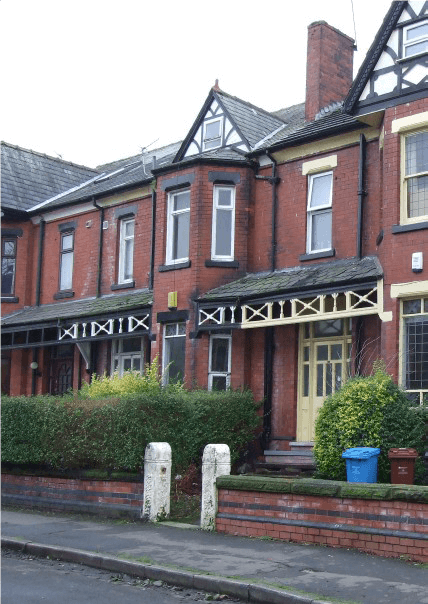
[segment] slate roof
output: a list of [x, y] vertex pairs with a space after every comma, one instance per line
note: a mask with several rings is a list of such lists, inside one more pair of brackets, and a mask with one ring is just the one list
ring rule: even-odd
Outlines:
[[[129, 158], [101, 166], [97, 169], [102, 170], [96, 178], [80, 187], [76, 190], [66, 191], [60, 195], [48, 200], [42, 205], [43, 209], [50, 209], [77, 202], [96, 196], [109, 193], [146, 182], [150, 182], [153, 178], [152, 170], [154, 169], [153, 158], [156, 157], [156, 167], [165, 165], [171, 162], [180, 144], [181, 143], [174, 143], [165, 147]], [[37, 206], [31, 208], [31, 212], [36, 212], [41, 208]]]
[[113, 313], [123, 312], [148, 307], [152, 304], [152, 292], [146, 289], [124, 294], [112, 294], [96, 298], [92, 298], [47, 304], [36, 307], [28, 307], [11, 314], [2, 317], [1, 322], [2, 328], [12, 327], [20, 325], [29, 325], [33, 324], [86, 317], [100, 316]]
[[291, 295], [301, 295], [305, 292], [324, 291], [334, 291], [338, 288], [373, 282], [382, 277], [383, 271], [376, 257], [365, 257], [361, 259], [352, 258], [322, 263], [306, 266], [299, 266], [278, 271], [250, 274], [240, 279], [214, 289], [201, 296], [199, 302], [215, 302], [231, 300], [254, 299], [261, 299], [268, 296]]
[[284, 120], [277, 115], [267, 112], [267, 111], [222, 91], [217, 91], [216, 94], [234, 121], [238, 126], [241, 132], [247, 140], [252, 148], [261, 140], [279, 128], [284, 126]]
[[[344, 112], [343, 107], [341, 106], [334, 109], [329, 113], [323, 115], [311, 122], [304, 122], [301, 117], [297, 117], [295, 127], [287, 131], [278, 133], [269, 140], [264, 147], [272, 149], [287, 145], [296, 144], [312, 139], [335, 134], [345, 130], [347, 131], [367, 126], [354, 117]], [[304, 111], [304, 103], [303, 105], [303, 113]]]
[[40, 153], [3, 142], [1, 142], [1, 194], [3, 207], [18, 210], [26, 210], [43, 201], [94, 177], [98, 172], [97, 170], [82, 166]]

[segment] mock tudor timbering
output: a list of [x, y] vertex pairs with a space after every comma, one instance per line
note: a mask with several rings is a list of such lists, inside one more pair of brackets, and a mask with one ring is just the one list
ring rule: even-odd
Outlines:
[[60, 394], [91, 379], [92, 373], [140, 371], [158, 355], [165, 382], [182, 378], [187, 385], [213, 389], [249, 387], [264, 404], [263, 445], [287, 452], [292, 441], [311, 442], [316, 414], [325, 397], [356, 372], [371, 373], [374, 361], [381, 358], [415, 404], [428, 397], [428, 100], [428, 8], [425, 2], [393, 2], [357, 75], [352, 83], [353, 40], [324, 22], [312, 23], [308, 30], [306, 102], [271, 113], [213, 87], [184, 140], [153, 151], [92, 169], [2, 143], [2, 391], [13, 395], [43, 393]]

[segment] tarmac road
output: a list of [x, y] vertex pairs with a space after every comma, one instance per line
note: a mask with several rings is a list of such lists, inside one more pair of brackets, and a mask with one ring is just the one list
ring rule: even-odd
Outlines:
[[97, 521], [82, 519], [77, 516], [46, 515], [28, 512], [4, 511], [2, 515], [2, 536], [65, 548], [73, 548], [132, 559], [142, 559], [148, 563], [168, 568], [191, 570], [191, 572], [231, 578], [249, 583], [261, 583], [275, 587], [282, 586], [311, 602], [315, 600], [335, 600], [366, 604], [428, 604], [428, 565], [413, 564], [403, 560], [383, 558], [349, 550], [268, 540], [237, 537], [186, 528], [178, 528], [170, 524], [132, 523], [125, 524], [107, 520]]
[[[206, 602], [206, 593], [186, 588], [170, 586], [160, 581], [156, 582], [136, 579], [126, 575], [112, 573], [80, 565], [43, 558], [39, 558], [3, 549], [2, 556], [2, 604], [24, 603], [29, 604], [77, 604], [95, 604], [99, 602], [103, 604], [152, 604], [181, 604], [197, 602]], [[226, 598], [227, 603], [240, 602], [239, 600]]]

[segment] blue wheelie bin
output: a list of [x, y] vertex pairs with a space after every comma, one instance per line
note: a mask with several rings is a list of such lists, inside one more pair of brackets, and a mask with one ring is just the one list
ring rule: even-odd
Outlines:
[[346, 459], [347, 479], [348, 482], [352, 482], [377, 483], [377, 473], [378, 457], [380, 453], [380, 448], [363, 447], [349, 448], [341, 456]]

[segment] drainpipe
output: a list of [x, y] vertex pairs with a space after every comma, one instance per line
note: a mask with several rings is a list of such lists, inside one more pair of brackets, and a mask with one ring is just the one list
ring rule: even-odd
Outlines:
[[358, 187], [358, 205], [357, 228], [357, 255], [358, 259], [362, 259], [362, 242], [363, 220], [363, 202], [364, 198], [367, 194], [367, 192], [364, 188], [365, 172], [366, 146], [366, 140], [364, 135], [360, 133], [359, 160]]
[[272, 208], [271, 237], [272, 235], [271, 244], [272, 255], [271, 262], [271, 270], [273, 273], [276, 269], [276, 251], [277, 247], [276, 234], [276, 225], [277, 203], [277, 185], [280, 181], [280, 179], [277, 175], [277, 163], [273, 156], [266, 151], [266, 155], [268, 156], [272, 163], [272, 175], [269, 181], [272, 186]]
[[267, 327], [265, 330], [264, 355], [264, 397], [263, 420], [263, 431], [261, 439], [261, 443], [263, 450], [267, 447], [271, 436], [272, 410], [273, 371], [274, 343], [274, 327]]
[[277, 175], [276, 171], [277, 163], [273, 156], [266, 150], [266, 154], [272, 163], [272, 176], [268, 177], [257, 175], [254, 177], [258, 180], [264, 180], [269, 182], [272, 186], [272, 210], [271, 233], [271, 270], [273, 273], [276, 269], [276, 249], [277, 245], [276, 238], [276, 223], [277, 203], [277, 199], [276, 186], [280, 183], [280, 179]]
[[[263, 448], [267, 446], [270, 440], [271, 434], [272, 399], [273, 383], [274, 342], [274, 327], [265, 328], [264, 359], [264, 401], [263, 424], [263, 431], [261, 439], [261, 443]], [[270, 177], [265, 177], [256, 175], [256, 179], [269, 181], [272, 187], [272, 205], [271, 228], [271, 272], [276, 271], [276, 250], [277, 246], [276, 233], [277, 193], [277, 189], [280, 179], [277, 175], [277, 163], [273, 156], [266, 150], [266, 154], [272, 163], [272, 173]]]
[[[40, 224], [38, 253], [36, 283], [36, 291], [35, 302], [36, 306], [40, 306], [41, 296], [41, 288], [42, 268], [45, 233], [45, 220], [41, 218]], [[36, 392], [36, 385], [37, 379], [40, 375], [39, 369], [32, 369], [31, 384], [31, 395], [34, 396]], [[33, 347], [32, 356], [32, 364], [38, 362], [38, 349]]]
[[41, 292], [42, 263], [43, 259], [44, 242], [45, 234], [45, 220], [42, 218], [40, 222], [39, 240], [39, 244], [37, 265], [36, 288], [36, 306], [40, 306]]
[[152, 191], [152, 213], [151, 236], [151, 249], [150, 262], [149, 285], [149, 289], [153, 291], [154, 281], [154, 272], [155, 250], [155, 239], [156, 231], [155, 227], [156, 217], [156, 204], [157, 198], [155, 188]]
[[103, 240], [103, 233], [104, 211], [104, 207], [100, 206], [96, 203], [95, 198], [93, 200], [94, 206], [100, 210], [100, 220], [99, 243], [99, 252], [98, 256], [97, 277], [97, 281], [96, 298], [99, 298], [101, 295], [101, 289], [102, 267]]

